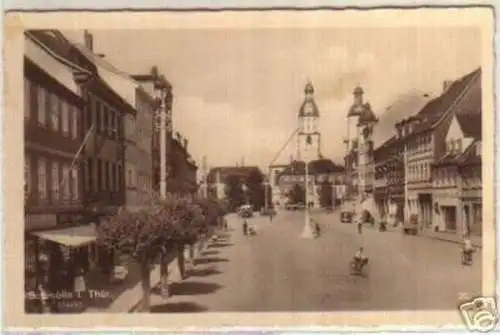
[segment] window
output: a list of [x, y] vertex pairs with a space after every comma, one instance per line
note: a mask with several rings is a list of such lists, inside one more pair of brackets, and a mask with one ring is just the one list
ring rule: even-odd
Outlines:
[[66, 201], [70, 200], [70, 185], [71, 187], [70, 169], [68, 164], [64, 164], [62, 167], [62, 179], [61, 183], [62, 187], [62, 199]]
[[85, 167], [85, 172], [86, 180], [85, 187], [87, 191], [89, 191], [93, 190], [94, 180], [93, 175], [94, 171], [93, 166], [93, 159], [90, 158], [86, 160]]
[[106, 190], [107, 191], [111, 189], [111, 183], [109, 171], [109, 167], [110, 165], [108, 161], [105, 161], [104, 164], [104, 172], [103, 170], [104, 176], [104, 190]]
[[59, 164], [56, 162], [52, 162], [51, 177], [51, 196], [52, 202], [57, 202], [59, 199], [59, 184], [60, 186], [59, 179]]
[[103, 181], [102, 171], [102, 163], [100, 159], [96, 159], [97, 180], [96, 190], [98, 191], [102, 190]]
[[28, 119], [30, 118], [31, 104], [31, 82], [26, 78], [24, 78], [24, 116], [27, 120]]
[[47, 198], [47, 163], [45, 159], [41, 158], [39, 158], [37, 162], [37, 166], [38, 192], [38, 198], [42, 200], [48, 199]]
[[78, 169], [77, 167], [73, 167], [71, 170], [71, 190], [72, 200], [74, 201], [79, 199], [79, 186]]
[[50, 110], [49, 110], [52, 128], [54, 131], [58, 131], [59, 129], [60, 115], [60, 101], [58, 97], [54, 94], [49, 94], [48, 96], [49, 102]]
[[65, 101], [61, 101], [61, 115], [62, 127], [62, 131], [64, 135], [68, 135], [69, 133], [69, 121], [70, 123], [69, 116], [70, 118], [69, 111], [69, 106]]
[[24, 186], [25, 198], [28, 198], [31, 194], [31, 166], [30, 157], [25, 155], [24, 170]]
[[78, 131], [77, 126], [78, 128], [78, 122], [79, 112], [78, 108], [75, 107], [77, 106], [68, 105], [68, 112], [71, 117], [71, 135], [73, 139], [76, 139], [78, 136]]
[[94, 111], [94, 117], [93, 124], [95, 124], [96, 130], [100, 131], [101, 130], [101, 126], [100, 122], [101, 118], [101, 105], [100, 101], [95, 100]]
[[47, 94], [46, 90], [42, 86], [38, 86], [37, 92], [37, 96], [38, 118], [38, 123], [42, 125], [46, 125], [46, 120], [47, 98]]
[[462, 152], [462, 141], [461, 139], [457, 139], [456, 142], [456, 149], [458, 152]]
[[103, 132], [107, 131], [106, 124], [106, 117], [107, 109], [103, 102], [100, 105], [100, 120], [97, 121], [100, 122], [100, 128], [102, 132]]
[[118, 190], [119, 190], [123, 187], [122, 180], [122, 176], [123, 170], [121, 165], [117, 165], [117, 170], [116, 177], [117, 183], [116, 181], [117, 189]]

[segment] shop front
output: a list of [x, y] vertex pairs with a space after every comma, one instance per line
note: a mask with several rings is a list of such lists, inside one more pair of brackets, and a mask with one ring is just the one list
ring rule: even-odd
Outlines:
[[461, 226], [462, 218], [460, 211], [462, 204], [458, 192], [455, 190], [444, 190], [435, 191], [433, 199], [434, 200], [433, 213], [433, 229], [436, 231], [456, 232], [458, 234], [463, 234], [463, 227]]
[[[47, 292], [61, 294], [65, 292], [72, 292], [76, 272], [80, 269], [85, 273], [91, 270], [96, 258], [95, 245], [97, 234], [95, 225], [87, 224], [75, 225], [79, 216], [48, 214], [41, 214], [37, 215], [27, 215], [25, 222], [26, 227], [25, 234], [25, 290], [27, 299], [25, 305], [26, 313], [37, 313], [41, 311], [40, 299], [35, 298], [41, 286]], [[51, 311], [58, 312], [58, 301], [52, 301], [50, 307]], [[67, 226], [67, 220], [72, 220], [72, 226]]]

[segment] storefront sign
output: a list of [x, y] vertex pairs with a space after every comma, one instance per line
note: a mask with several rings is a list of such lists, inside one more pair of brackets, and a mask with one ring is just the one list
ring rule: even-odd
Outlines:
[[57, 218], [56, 214], [29, 214], [25, 216], [25, 230], [29, 231], [39, 229], [44, 229], [53, 227], [57, 225]]

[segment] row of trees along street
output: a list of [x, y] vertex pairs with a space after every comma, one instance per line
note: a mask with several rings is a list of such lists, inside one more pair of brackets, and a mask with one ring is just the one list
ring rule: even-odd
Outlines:
[[222, 226], [223, 217], [227, 212], [227, 204], [212, 198], [204, 198], [197, 196], [184, 196], [173, 194], [168, 194], [165, 200], [155, 196], [151, 199], [145, 208], [132, 212], [122, 209], [115, 215], [110, 217], [98, 226], [98, 243], [116, 255], [125, 256], [130, 261], [140, 263], [141, 273], [141, 281], [143, 290], [142, 309], [148, 311], [150, 307], [150, 272], [156, 264], [160, 263], [162, 290], [164, 295], [168, 297], [168, 264], [174, 254], [177, 258], [181, 277], [185, 277], [185, 262], [184, 249], [188, 248], [188, 257], [193, 261], [196, 242], [203, 243], [218, 227]]

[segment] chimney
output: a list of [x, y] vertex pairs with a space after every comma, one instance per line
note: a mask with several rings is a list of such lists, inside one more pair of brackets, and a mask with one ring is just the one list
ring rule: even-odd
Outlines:
[[87, 31], [89, 30], [84, 30], [84, 43], [85, 47], [89, 49], [91, 51], [93, 51], [93, 38], [92, 34]]
[[187, 151], [188, 144], [188, 140], [186, 139], [184, 139], [184, 147]]
[[453, 81], [447, 80], [443, 82], [443, 93], [447, 91], [453, 83]]

